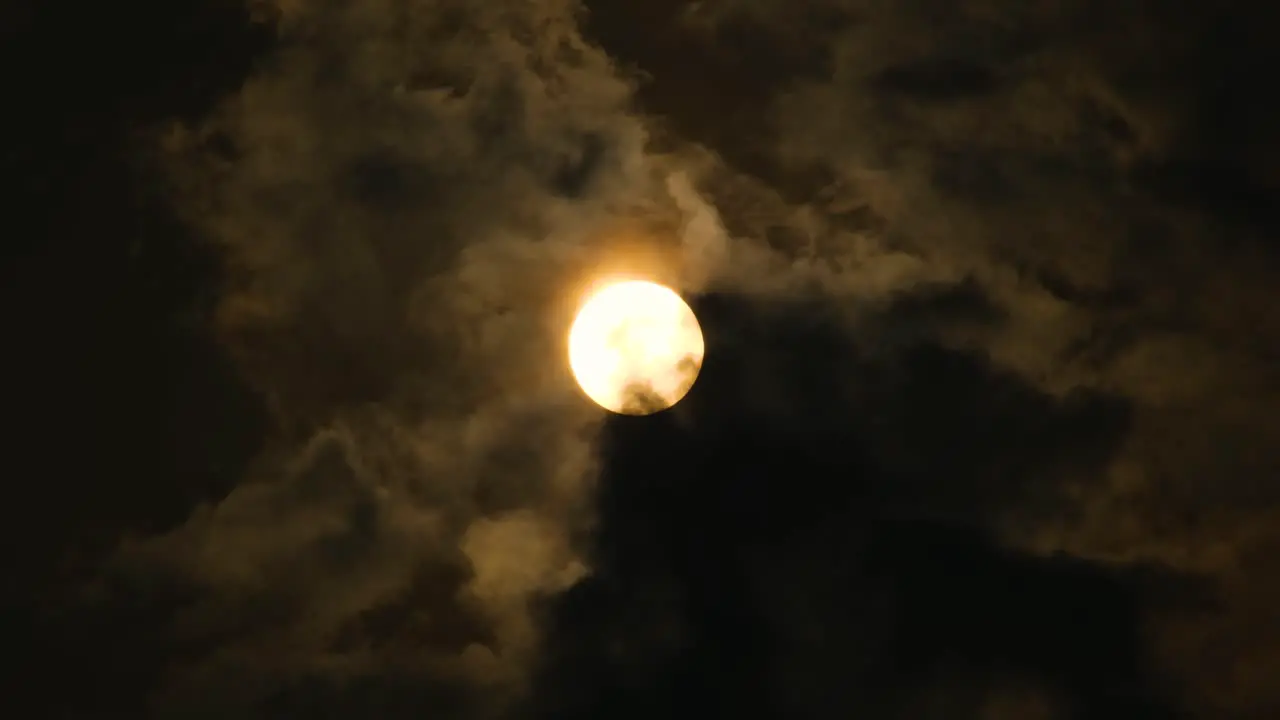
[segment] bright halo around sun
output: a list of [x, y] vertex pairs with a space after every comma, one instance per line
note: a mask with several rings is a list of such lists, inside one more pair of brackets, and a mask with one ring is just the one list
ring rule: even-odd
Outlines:
[[697, 377], [704, 356], [704, 339], [694, 312], [674, 290], [652, 282], [631, 280], [608, 285], [590, 297], [580, 309], [569, 332], [569, 362], [575, 378], [587, 396], [606, 409], [619, 414], [646, 415], [671, 407], [686, 395]]

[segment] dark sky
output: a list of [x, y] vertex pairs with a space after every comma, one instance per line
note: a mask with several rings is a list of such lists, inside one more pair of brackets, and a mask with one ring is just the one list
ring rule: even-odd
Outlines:
[[[609, 718], [1280, 718], [1280, 144], [1275, 5], [1245, 1], [1117, 0], [141, 0], [125, 3], [4, 2], [0, 7], [5, 244], [0, 308], [7, 373], [4, 614], [14, 718], [423, 718], [566, 720]], [[691, 394], [673, 410], [642, 418], [603, 415], [574, 389], [563, 354], [569, 314], [582, 286], [606, 271], [636, 268], [678, 288], [700, 314], [708, 356]]]

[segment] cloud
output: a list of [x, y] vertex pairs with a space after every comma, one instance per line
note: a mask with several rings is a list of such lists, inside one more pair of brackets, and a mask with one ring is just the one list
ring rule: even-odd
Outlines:
[[[444, 708], [504, 703], [565, 649], [539, 647], [546, 598], [626, 591], [590, 582], [600, 459], [599, 417], [579, 402], [560, 357], [567, 314], [589, 282], [637, 266], [693, 294], [732, 298], [740, 334], [831, 321], [845, 335], [825, 348], [837, 386], [815, 394], [778, 346], [757, 353], [740, 340], [743, 417], [835, 418], [837, 400], [875, 409], [839, 442], [873, 442], [866, 456], [902, 475], [909, 502], [966, 519], [1031, 557], [1065, 552], [1101, 563], [1151, 561], [1216, 577], [1228, 608], [1212, 618], [1160, 617], [1156, 643], [1175, 678], [1203, 673], [1202, 650], [1222, 641], [1257, 648], [1188, 691], [1199, 708], [1257, 709], [1270, 691], [1247, 667], [1274, 665], [1262, 627], [1270, 606], [1247, 598], [1280, 596], [1256, 568], [1275, 537], [1263, 506], [1273, 503], [1275, 371], [1263, 308], [1272, 258], [1229, 217], [1172, 199], [1163, 185], [1185, 159], [1189, 91], [1152, 78], [1157, 62], [1192, 62], [1195, 20], [1090, 4], [822, 2], [703, 2], [644, 15], [619, 3], [525, 2], [279, 0], [254, 5], [278, 30], [277, 48], [209, 118], [169, 128], [162, 143], [179, 210], [225, 257], [229, 273], [217, 314], [218, 337], [271, 409], [273, 439], [236, 489], [170, 533], [126, 542], [113, 567], [130, 593], [161, 577], [183, 590], [173, 621], [182, 662], [172, 663], [156, 702], [170, 716], [282, 713], [359, 697], [406, 698]], [[687, 602], [668, 577], [653, 579], [646, 605], [613, 605], [646, 633], [594, 619], [600, 644], [649, 673], [686, 641]], [[926, 418], [899, 408], [897, 392], [945, 394], [937, 376], [975, 393], [948, 401], [977, 411]], [[1018, 683], [964, 703], [1041, 708], [1040, 688]], [[796, 620], [774, 562], [755, 579], [777, 617]], [[939, 476], [978, 481], [991, 475], [1009, 483], [999, 497], [986, 485], [936, 486]], [[815, 654], [806, 668], [838, 661], [795, 634], [787, 652]], [[995, 431], [1008, 438], [1011, 470], [973, 448], [996, 448]], [[885, 383], [849, 379], [851, 366]], [[840, 628], [854, 644], [868, 628]]]
[[[170, 665], [155, 702], [165, 716], [278, 711], [327, 692], [348, 694], [398, 678], [427, 687], [486, 688], [481, 705], [500, 705], [520, 687], [539, 638], [532, 606], [590, 573], [581, 534], [590, 526], [598, 414], [579, 402], [566, 368], [558, 365], [568, 313], [591, 281], [628, 263], [647, 262], [675, 273], [666, 258], [635, 258], [652, 222], [680, 223], [681, 211], [666, 190], [664, 167], [645, 155], [646, 130], [629, 111], [631, 89], [607, 56], [578, 35], [575, 3], [417, 1], [364, 3], [283, 2], [258, 8], [278, 29], [278, 46], [241, 88], [201, 123], [172, 126], [162, 140], [179, 210], [226, 258], [229, 278], [216, 315], [218, 336], [272, 410], [273, 438], [239, 486], [170, 533], [128, 541], [114, 562], [118, 592], [142, 593], [158, 576], [185, 590], [173, 623], [185, 660]], [[381, 621], [397, 626], [390, 637], [377, 630]]]
[[[918, 3], [836, 0], [819, 4], [703, 2], [649, 17], [606, 2], [614, 18], [593, 20], [591, 31], [620, 56], [652, 74], [640, 91], [649, 111], [726, 164], [698, 176], [695, 185], [718, 209], [739, 278], [724, 287], [812, 295], [842, 308], [865, 345], [892, 350], [901, 342], [936, 342], [959, 352], [977, 354], [1059, 400], [1090, 393], [1113, 396], [1131, 409], [1123, 444], [1107, 469], [1080, 471], [1061, 479], [1058, 503], [1018, 506], [989, 524], [1012, 546], [1109, 562], [1144, 560], [1211, 575], [1222, 585], [1227, 607], [1208, 616], [1159, 618], [1156, 636], [1186, 640], [1161, 658], [1186, 685], [1192, 706], [1209, 714], [1258, 712], [1274, 702], [1271, 691], [1239, 679], [1255, 666], [1274, 667], [1277, 660], [1250, 653], [1209, 671], [1202, 660], [1213, 641], [1246, 649], [1262, 621], [1250, 597], [1277, 597], [1271, 583], [1242, 569], [1270, 545], [1276, 437], [1270, 409], [1280, 398], [1267, 294], [1278, 266], [1266, 220], [1249, 211], [1244, 200], [1268, 172], [1233, 147], [1263, 145], [1247, 112], [1227, 118], [1225, 92], [1243, 104], [1254, 90], [1233, 85], [1229, 92], [1206, 63], [1257, 57], [1256, 49], [1226, 48], [1222, 32], [1260, 19], [1229, 21], [1210, 8], [1012, 2]], [[989, 309], [981, 318], [954, 312], [954, 298], [911, 318], [889, 313], [898, 324], [875, 321], [906, 297], [968, 287]], [[647, 46], [624, 41], [627, 26], [641, 24], [664, 41]], [[717, 95], [714, 104], [695, 101], [733, 77], [752, 88]], [[1218, 201], [1208, 186], [1233, 187], [1239, 202]]]

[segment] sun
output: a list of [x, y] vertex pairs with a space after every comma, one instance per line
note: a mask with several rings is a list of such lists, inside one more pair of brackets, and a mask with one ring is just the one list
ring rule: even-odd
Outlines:
[[646, 415], [671, 407], [687, 394], [699, 373], [704, 353], [704, 339], [696, 317], [687, 303], [673, 290], [653, 282], [630, 280], [608, 285], [591, 296], [580, 309], [570, 329], [568, 341], [569, 363], [576, 380], [588, 397], [604, 408], [619, 414]]

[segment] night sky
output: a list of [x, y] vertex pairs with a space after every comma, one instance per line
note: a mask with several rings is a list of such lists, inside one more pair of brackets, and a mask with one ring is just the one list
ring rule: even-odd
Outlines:
[[[575, 720], [681, 718], [1267, 719], [1280, 717], [1280, 110], [1273, 86], [1280, 5], [1236, 0], [137, 0], [125, 3], [4, 2], [0, 7], [5, 242], [0, 307], [6, 387], [3, 605], [7, 718]], [[564, 338], [584, 284], [612, 270], [634, 270], [676, 287], [699, 314], [708, 349], [697, 384], [675, 408], [645, 418], [608, 415], [581, 396], [568, 371]]]

